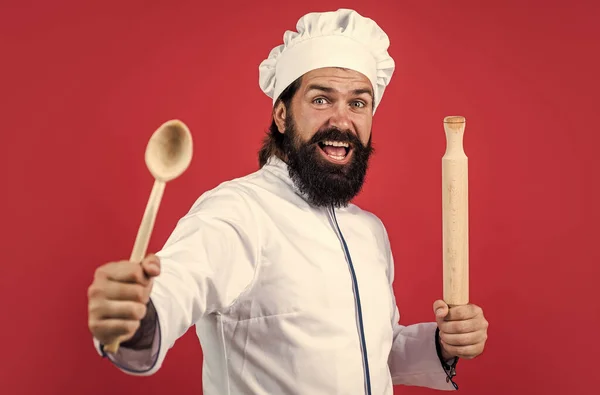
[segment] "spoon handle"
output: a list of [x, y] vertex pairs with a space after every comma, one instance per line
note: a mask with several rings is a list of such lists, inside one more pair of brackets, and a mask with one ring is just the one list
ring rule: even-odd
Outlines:
[[138, 232], [130, 258], [130, 261], [141, 263], [146, 254], [147, 249], [154, 226], [157, 214], [165, 188], [165, 182], [159, 180], [155, 180]]
[[[144, 212], [143, 216], [135, 241], [130, 260], [132, 262], [141, 263], [146, 254], [147, 249], [157, 214], [161, 201], [165, 187], [165, 182], [159, 180], [155, 180], [151, 193]], [[105, 345], [104, 350], [109, 353], [115, 354], [118, 350], [120, 342], [116, 341], [111, 344]]]

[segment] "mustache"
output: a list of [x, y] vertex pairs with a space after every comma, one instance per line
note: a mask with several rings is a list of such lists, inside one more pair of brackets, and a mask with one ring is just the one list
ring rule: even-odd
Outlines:
[[309, 141], [308, 144], [317, 144], [323, 141], [330, 140], [335, 141], [346, 142], [353, 146], [362, 147], [363, 145], [359, 138], [355, 134], [348, 131], [343, 131], [336, 128], [324, 128], [326, 129], [321, 129], [315, 133]]

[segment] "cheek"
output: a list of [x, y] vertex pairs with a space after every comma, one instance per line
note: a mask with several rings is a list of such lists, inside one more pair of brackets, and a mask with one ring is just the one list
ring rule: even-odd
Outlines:
[[363, 144], [363, 146], [366, 146], [368, 144], [370, 137], [370, 133], [366, 133], [362, 136], [361, 137], [361, 141]]
[[324, 127], [325, 123], [316, 123], [313, 121], [308, 121], [310, 122], [306, 122], [300, 127], [298, 129], [299, 134], [303, 137], [303, 139], [307, 141], [311, 139], [320, 129]]
[[296, 132], [297, 136], [304, 142], [308, 141], [312, 138], [316, 131], [314, 128], [310, 127], [307, 125], [297, 125]]
[[360, 128], [358, 132], [359, 137], [362, 143], [366, 146], [371, 136], [372, 125], [371, 122], [366, 122], [359, 127]]
[[302, 140], [306, 141], [312, 138], [312, 137], [319, 129], [322, 125], [318, 123], [318, 119], [310, 114], [308, 114], [304, 111], [299, 111], [299, 116], [295, 117], [295, 127], [297, 135], [302, 138]]

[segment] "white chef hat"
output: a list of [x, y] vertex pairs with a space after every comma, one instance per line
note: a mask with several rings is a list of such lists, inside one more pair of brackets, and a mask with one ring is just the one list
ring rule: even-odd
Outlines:
[[285, 88], [302, 75], [312, 70], [325, 67], [341, 67], [351, 69], [364, 74], [371, 82], [374, 90], [375, 108], [380, 103], [385, 89], [391, 79], [395, 66], [394, 61], [387, 52], [390, 43], [387, 34], [372, 20], [362, 16], [354, 10], [340, 9], [334, 12], [310, 13], [300, 18], [296, 26], [298, 32], [286, 31], [283, 37], [283, 44], [272, 49], [268, 57], [259, 65], [259, 84], [264, 93], [273, 99], [273, 105]]

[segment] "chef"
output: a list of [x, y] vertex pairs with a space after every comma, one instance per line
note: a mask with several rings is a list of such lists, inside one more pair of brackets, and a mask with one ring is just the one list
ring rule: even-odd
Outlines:
[[[273, 100], [272, 124], [258, 155], [260, 168], [252, 173], [223, 183], [200, 196], [175, 227], [162, 249], [139, 262], [117, 261], [100, 265], [89, 288], [89, 326], [97, 350], [119, 369], [132, 375], [151, 375], [158, 371], [177, 340], [193, 325], [203, 350], [203, 394], [392, 395], [394, 385], [422, 386], [441, 390], [455, 390], [455, 367], [459, 359], [472, 359], [483, 352], [488, 325], [481, 308], [473, 304], [450, 308], [440, 299], [433, 303], [432, 322], [401, 326], [393, 289], [394, 261], [386, 229], [379, 218], [350, 202], [362, 188], [372, 150], [371, 122], [396, 67], [387, 50], [390, 42], [385, 32], [373, 21], [352, 10], [341, 9], [334, 12], [310, 13], [298, 20], [296, 31], [286, 31], [282, 44], [274, 48], [259, 67], [259, 86]], [[104, 346], [117, 340], [122, 343], [115, 354], [105, 352]]]

